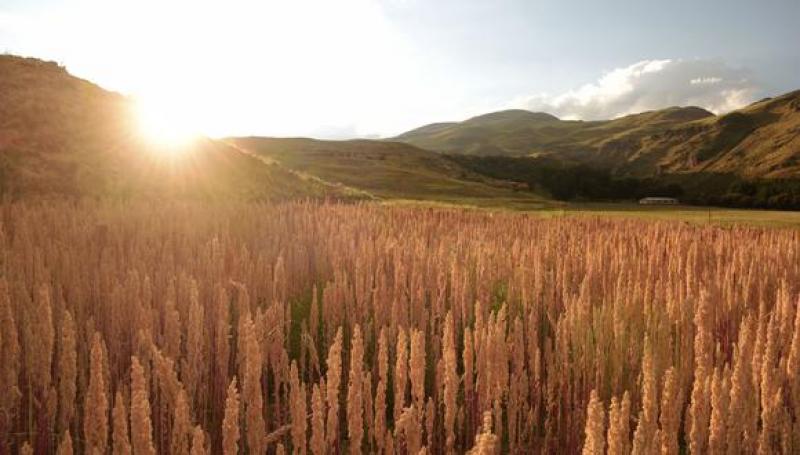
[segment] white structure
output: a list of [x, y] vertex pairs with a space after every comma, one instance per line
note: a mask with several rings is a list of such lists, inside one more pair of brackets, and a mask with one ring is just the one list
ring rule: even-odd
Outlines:
[[678, 199], [666, 197], [646, 197], [639, 200], [639, 204], [644, 205], [675, 205], [679, 203]]

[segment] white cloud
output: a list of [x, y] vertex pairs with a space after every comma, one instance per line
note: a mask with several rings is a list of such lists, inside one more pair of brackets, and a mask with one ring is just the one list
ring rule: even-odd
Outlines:
[[719, 77], [700, 77], [693, 79], [689, 82], [694, 85], [701, 84], [715, 84], [719, 83], [723, 81], [723, 79]]
[[715, 60], [669, 60], [647, 60], [608, 72], [597, 81], [559, 95], [539, 94], [516, 100], [514, 106], [536, 111], [545, 111], [565, 119], [579, 119], [590, 120], [614, 118], [634, 113], [674, 106], [699, 106], [716, 113], [721, 113], [739, 108], [755, 100], [759, 89], [748, 70], [730, 67], [723, 62]]

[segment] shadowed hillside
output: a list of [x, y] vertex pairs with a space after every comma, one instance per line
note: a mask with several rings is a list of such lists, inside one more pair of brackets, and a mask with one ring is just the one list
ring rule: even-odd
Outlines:
[[763, 100], [738, 111], [685, 124], [646, 139], [635, 153], [629, 155], [632, 168], [640, 171], [649, 166], [640, 166], [639, 162], [654, 163], [663, 172], [699, 172], [730, 173], [749, 178], [800, 178], [800, 90], [776, 98]]
[[162, 153], [163, 149], [143, 139], [133, 113], [133, 103], [121, 95], [109, 92], [89, 82], [74, 77], [55, 63], [11, 56], [0, 56], [0, 192], [9, 195], [38, 195], [105, 196], [122, 197], [130, 195], [177, 196], [223, 198], [233, 196], [260, 199], [321, 195], [330, 190], [317, 182], [304, 180], [277, 164], [268, 164], [222, 142], [199, 138], [174, 155]]

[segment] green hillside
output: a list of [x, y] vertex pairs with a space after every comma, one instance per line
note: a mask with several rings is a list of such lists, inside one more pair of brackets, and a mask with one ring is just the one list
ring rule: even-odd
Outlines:
[[422, 127], [400, 135], [397, 140], [438, 152], [479, 156], [544, 157], [568, 163], [589, 165], [610, 170], [616, 174], [642, 177], [657, 176], [667, 173], [699, 173], [730, 174], [745, 178], [800, 178], [800, 90], [772, 99], [763, 100], [741, 110], [718, 116], [697, 107], [677, 107], [631, 115], [607, 121], [563, 121], [549, 115], [516, 110], [484, 115], [461, 122], [443, 123]]
[[800, 90], [775, 98], [763, 100], [740, 110], [723, 115], [684, 124], [658, 135], [646, 138], [637, 151], [628, 157], [631, 168], [640, 170], [649, 168], [639, 163], [654, 163], [661, 172], [682, 173], [698, 172], [734, 174], [746, 178], [760, 178], [783, 179], [800, 177]]
[[518, 185], [490, 178], [469, 170], [444, 156], [402, 143], [365, 140], [337, 141], [325, 141], [299, 138], [289, 139], [251, 137], [228, 139], [229, 143], [269, 160], [273, 160], [297, 172], [318, 178], [327, 183], [339, 185], [374, 198], [383, 199], [408, 199], [470, 204], [479, 206], [494, 205], [525, 206], [532, 208], [546, 204], [546, 198], [526, 191], [520, 191]]
[[503, 111], [474, 117], [459, 123], [441, 123], [422, 127], [400, 135], [397, 140], [438, 152], [474, 155], [538, 156], [557, 155], [559, 159], [581, 161], [594, 160], [595, 152], [602, 151], [613, 153], [622, 145], [634, 143], [641, 138], [667, 129], [683, 122], [704, 118], [713, 115], [699, 108], [674, 108], [632, 115], [609, 121], [565, 121], [548, 114], [517, 110]]

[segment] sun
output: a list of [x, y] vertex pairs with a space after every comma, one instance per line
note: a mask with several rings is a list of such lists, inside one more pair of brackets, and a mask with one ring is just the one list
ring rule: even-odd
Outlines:
[[136, 116], [140, 133], [143, 139], [151, 144], [159, 153], [176, 154], [185, 151], [187, 147], [200, 138], [200, 134], [192, 122], [193, 115], [190, 111], [180, 108], [175, 104], [142, 98], [136, 100]]

